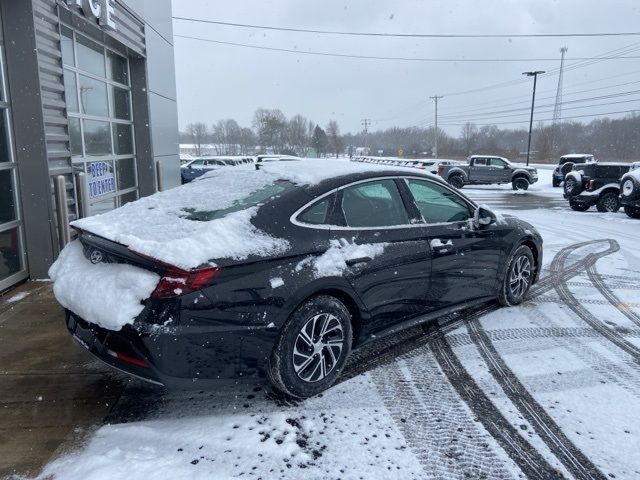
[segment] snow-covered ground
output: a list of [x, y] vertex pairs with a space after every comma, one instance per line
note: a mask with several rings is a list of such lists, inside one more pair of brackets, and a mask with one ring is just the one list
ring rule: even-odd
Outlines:
[[355, 355], [345, 371], [344, 380], [321, 396], [295, 404], [275, 397], [263, 387], [250, 385], [210, 392], [169, 394], [132, 382], [105, 424], [79, 448], [49, 463], [42, 476], [64, 479], [191, 479], [262, 478], [349, 479], [578, 478], [640, 479], [640, 221], [630, 219], [622, 213], [572, 212], [562, 198], [561, 189], [552, 189], [549, 170], [540, 170], [541, 180], [513, 203], [511, 186], [464, 187], [464, 193], [506, 214], [515, 214], [535, 225], [545, 239], [543, 278], [522, 306], [500, 309], [491, 305], [441, 319], [439, 330], [413, 329], [383, 340]]

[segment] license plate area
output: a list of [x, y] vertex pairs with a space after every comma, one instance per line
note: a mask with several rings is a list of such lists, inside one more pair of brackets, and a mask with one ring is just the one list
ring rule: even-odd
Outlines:
[[85, 328], [79, 323], [75, 321], [75, 327], [72, 333], [72, 335], [81, 345], [90, 350], [93, 345], [95, 338], [95, 333], [89, 328]]

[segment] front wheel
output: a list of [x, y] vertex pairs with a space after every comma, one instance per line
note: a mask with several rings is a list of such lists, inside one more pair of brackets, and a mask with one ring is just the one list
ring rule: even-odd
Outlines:
[[635, 207], [628, 205], [624, 205], [624, 210], [625, 214], [631, 218], [638, 219], [640, 218], [640, 207]]
[[529, 182], [526, 178], [522, 177], [521, 177], [514, 179], [512, 182], [512, 186], [513, 190], [521, 190], [525, 191], [527, 190], [529, 186]]
[[448, 183], [452, 186], [457, 189], [460, 189], [464, 187], [464, 180], [461, 175], [453, 175], [448, 179]]
[[555, 188], [560, 186], [561, 181], [553, 177], [552, 182], [552, 186]]
[[596, 205], [597, 210], [602, 213], [609, 212], [615, 213], [619, 210], [620, 206], [620, 202], [618, 194], [613, 192], [609, 192], [601, 195]]
[[529, 247], [522, 245], [512, 255], [498, 295], [498, 299], [499, 303], [505, 306], [512, 306], [520, 304], [524, 299], [533, 282], [535, 271], [533, 253]]
[[305, 398], [318, 394], [331, 386], [339, 376], [350, 352], [352, 339], [351, 317], [346, 307], [334, 297], [322, 295], [310, 299], [297, 308], [287, 321], [275, 346], [270, 359], [269, 376], [271, 383], [278, 390], [293, 397]]

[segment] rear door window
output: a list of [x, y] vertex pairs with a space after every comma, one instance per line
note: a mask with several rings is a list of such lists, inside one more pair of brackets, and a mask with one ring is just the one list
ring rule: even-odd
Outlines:
[[476, 158], [474, 161], [474, 166], [487, 166], [487, 159], [485, 158]]
[[447, 223], [467, 220], [473, 216], [472, 210], [468, 203], [452, 191], [445, 187], [429, 181], [414, 179], [407, 179], [408, 185], [415, 202], [424, 220], [428, 224]]
[[344, 188], [342, 192], [342, 209], [347, 226], [359, 228], [364, 227], [379, 227], [405, 225], [409, 224], [409, 219], [400, 194], [394, 181], [390, 179], [383, 179], [359, 184]]

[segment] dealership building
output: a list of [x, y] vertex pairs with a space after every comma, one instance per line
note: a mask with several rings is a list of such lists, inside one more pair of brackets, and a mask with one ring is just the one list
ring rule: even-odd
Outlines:
[[47, 278], [47, 271], [61, 249], [74, 235], [66, 225], [77, 218], [108, 211], [138, 198], [179, 184], [178, 131], [173, 45], [171, 0], [0, 0], [0, 44], [1, 48], [0, 117], [0, 292], [27, 278]]

